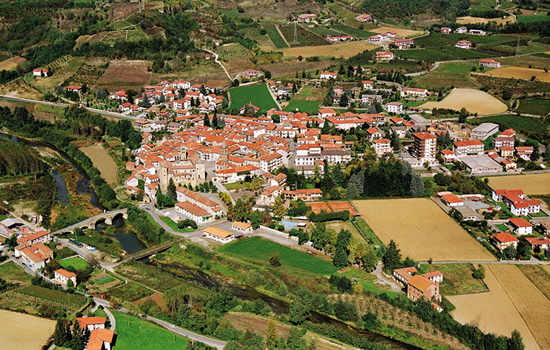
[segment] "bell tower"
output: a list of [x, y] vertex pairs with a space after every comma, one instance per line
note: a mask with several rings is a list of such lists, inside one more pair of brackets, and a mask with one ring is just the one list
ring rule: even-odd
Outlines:
[[228, 161], [228, 153], [227, 146], [224, 139], [224, 141], [223, 142], [221, 156], [221, 164], [222, 170], [227, 170], [229, 166]]

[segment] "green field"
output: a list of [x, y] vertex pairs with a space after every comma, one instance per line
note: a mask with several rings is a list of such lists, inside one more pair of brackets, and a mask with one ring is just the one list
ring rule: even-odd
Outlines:
[[240, 258], [250, 258], [265, 261], [269, 261], [271, 253], [279, 253], [282, 265], [281, 268], [290, 267], [300, 269], [318, 274], [327, 275], [334, 273], [338, 269], [329, 262], [303, 252], [298, 251], [268, 240], [258, 237], [252, 237], [238, 240], [220, 247], [218, 251], [232, 254]]
[[161, 220], [165, 223], [172, 229], [179, 232], [190, 232], [195, 231], [190, 227], [182, 229], [178, 228], [177, 223], [173, 221], [170, 217], [161, 217]]
[[337, 35], [341, 34], [340, 32], [335, 30], [323, 27], [314, 27], [312, 28], [307, 28], [311, 31], [317, 34], [322, 36], [329, 35]]
[[0, 265], [0, 276], [5, 279], [9, 281], [31, 282], [32, 277], [28, 274], [21, 268], [12, 261], [10, 261]]
[[550, 17], [547, 12], [540, 12], [536, 15], [519, 15], [518, 14], [517, 19], [519, 23], [535, 22], [542, 21], [550, 21]]
[[267, 34], [273, 43], [276, 47], [277, 48], [284, 48], [288, 47], [283, 38], [282, 38], [274, 24], [270, 23], [262, 23], [263, 28], [267, 31]]
[[326, 40], [319, 36], [313, 33], [308, 31], [300, 26], [296, 26], [297, 32], [297, 43], [294, 42], [294, 25], [281, 25], [279, 27], [282, 33], [285, 37], [287, 42], [293, 47], [298, 46], [306, 46], [325, 45], [330, 44]]
[[267, 86], [264, 84], [259, 84], [257, 85], [252, 85], [234, 88], [230, 89], [229, 91], [231, 95], [231, 102], [230, 109], [236, 109], [238, 110], [250, 102], [254, 105], [260, 108], [260, 113], [268, 110], [272, 108], [277, 108], [276, 104], [268, 90]]
[[129, 282], [121, 286], [110, 290], [109, 289], [108, 295], [114, 297], [118, 298], [124, 301], [128, 301], [132, 302], [148, 296], [152, 295], [154, 292], [136, 283], [132, 282]]
[[322, 101], [315, 101], [295, 100], [291, 100], [288, 105], [283, 109], [286, 111], [296, 111], [297, 108], [300, 112], [304, 112], [311, 115], [317, 113], [320, 105]]
[[461, 49], [453, 46], [448, 47], [419, 49], [397, 50], [393, 50], [394, 54], [405, 59], [410, 59], [432, 61], [441, 61], [463, 59], [473, 59], [491, 57], [492, 55], [474, 50]]
[[332, 26], [332, 27], [345, 33], [359, 38], [364, 38], [369, 37], [375, 35], [375, 33], [370, 32], [358, 29], [358, 28], [353, 27], [343, 24], [337, 24]]
[[75, 257], [68, 258], [60, 261], [60, 263], [65, 269], [66, 267], [71, 266], [75, 268], [76, 270], [80, 270], [86, 268], [88, 265], [87, 261], [83, 259], [79, 256], [75, 256]]
[[230, 59], [241, 58], [247, 58], [248, 54], [247, 50], [241, 45], [237, 43], [231, 43], [218, 47], [217, 51], [220, 60], [226, 61]]
[[527, 114], [540, 115], [544, 116], [550, 113], [550, 99], [523, 99], [518, 102], [520, 102], [519, 107], [514, 111]]
[[451, 295], [455, 295], [466, 294], [483, 291], [488, 291], [487, 287], [483, 281], [473, 278], [472, 273], [473, 273], [471, 264], [450, 264], [446, 265], [422, 265], [426, 268], [427, 272], [438, 271], [442, 272], [444, 276], [444, 280], [440, 283], [441, 293], [446, 296]]
[[478, 67], [478, 64], [473, 62], [450, 62], [442, 64], [435, 70], [426, 74], [413, 79], [415, 86], [422, 87], [430, 89], [435, 88], [447, 87], [451, 84], [458, 88], [476, 87], [475, 83], [470, 78], [470, 73], [473, 67]]
[[544, 132], [544, 130], [548, 130], [548, 125], [540, 119], [531, 117], [527, 117], [512, 115], [503, 115], [501, 116], [494, 116], [481, 119], [484, 122], [491, 122], [496, 123], [500, 125], [504, 128], [511, 128], [521, 133], [523, 131]]
[[126, 350], [143, 349], [154, 350], [185, 349], [188, 342], [187, 338], [175, 334], [161, 327], [141, 319], [117, 311], [113, 311], [116, 321], [116, 350]]

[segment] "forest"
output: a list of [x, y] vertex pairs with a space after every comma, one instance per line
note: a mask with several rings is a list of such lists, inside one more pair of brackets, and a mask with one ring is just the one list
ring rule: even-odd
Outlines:
[[410, 17], [417, 15], [430, 13], [448, 19], [457, 17], [462, 15], [466, 15], [470, 4], [468, 0], [436, 0], [432, 1], [428, 0], [390, 0], [381, 2], [374, 0], [365, 0], [362, 7], [368, 13], [377, 18], [385, 19]]
[[13, 142], [4, 138], [0, 137], [0, 176], [11, 176], [35, 174], [42, 172], [44, 167], [35, 150], [26, 145]]

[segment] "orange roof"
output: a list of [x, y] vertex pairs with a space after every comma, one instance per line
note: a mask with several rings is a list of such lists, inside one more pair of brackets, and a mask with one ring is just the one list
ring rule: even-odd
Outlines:
[[519, 228], [520, 227], [532, 227], [531, 223], [528, 222], [528, 221], [523, 218], [510, 218], [509, 221], [510, 223]]
[[236, 221], [232, 223], [233, 225], [243, 227], [241, 228], [248, 229], [252, 227], [252, 225], [251, 224], [242, 222], [240, 222]]
[[77, 276], [76, 275], [76, 274], [72, 272], [70, 272], [64, 269], [59, 269], [55, 271], [54, 272], [65, 277], [69, 279]]
[[453, 203], [461, 203], [463, 202], [459, 197], [454, 194], [450, 193], [446, 194], [442, 194], [440, 197], [450, 204]]
[[501, 243], [514, 242], [519, 242], [519, 240], [511, 234], [507, 232], [502, 232], [504, 233], [497, 233], [492, 235], [491, 237]]
[[419, 132], [412, 135], [415, 137], [421, 139], [435, 139], [437, 138], [433, 135], [427, 132]]
[[204, 229], [205, 234], [206, 233], [208, 233], [217, 236], [221, 238], [226, 238], [229, 236], [233, 235], [233, 234], [227, 231], [220, 229], [216, 227], [211, 226]]
[[176, 203], [176, 207], [177, 206], [182, 209], [195, 215], [200, 217], [208, 215], [208, 212], [194, 204], [187, 201], [182, 202]]
[[483, 143], [479, 140], [464, 140], [462, 141], [458, 141], [454, 142], [454, 145], [457, 147], [461, 147], [472, 146], [476, 145], [483, 146]]
[[434, 284], [434, 283], [425, 277], [418, 275], [416, 275], [409, 279], [408, 284], [409, 285], [421, 291], [421, 292], [425, 292], [427, 288]]
[[104, 324], [105, 324], [106, 320], [106, 317], [83, 317], [81, 318], [77, 318], [76, 320], [78, 321], [81, 328], [84, 329], [89, 325]]
[[104, 329], [96, 329], [91, 332], [89, 341], [86, 350], [104, 350], [104, 342], [112, 343], [114, 336], [114, 332], [110, 330]]

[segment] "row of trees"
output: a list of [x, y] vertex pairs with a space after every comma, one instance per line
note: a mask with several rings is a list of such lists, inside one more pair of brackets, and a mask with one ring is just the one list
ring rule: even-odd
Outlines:
[[0, 176], [9, 176], [33, 174], [36, 175], [44, 170], [43, 164], [39, 158], [36, 152], [32, 147], [14, 142], [0, 137]]

